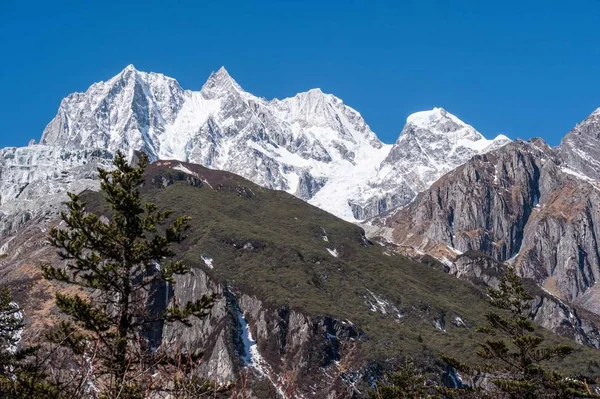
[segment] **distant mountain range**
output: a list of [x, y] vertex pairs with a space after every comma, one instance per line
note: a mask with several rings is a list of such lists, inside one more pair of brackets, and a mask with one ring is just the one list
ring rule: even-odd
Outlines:
[[[395, 145], [384, 145], [371, 130], [359, 113], [334, 96], [315, 89], [281, 100], [266, 100], [244, 91], [223, 68], [212, 74], [199, 92], [185, 90], [173, 79], [160, 74], [140, 72], [130, 65], [110, 80], [94, 84], [84, 93], [74, 93], [63, 99], [56, 116], [45, 129], [39, 144], [23, 149], [5, 149], [1, 167], [5, 174], [1, 200], [1, 204], [28, 196], [22, 192], [26, 186], [41, 179], [53, 179], [45, 165], [53, 164], [64, 172], [87, 159], [85, 153], [143, 150], [153, 159], [176, 159], [236, 173], [268, 188], [284, 190], [349, 221], [362, 220], [411, 201], [417, 193], [428, 187], [438, 178], [474, 156], [500, 147], [510, 141], [505, 135], [488, 141], [472, 127], [440, 108], [410, 115]], [[17, 169], [16, 176], [11, 175], [10, 169]]]

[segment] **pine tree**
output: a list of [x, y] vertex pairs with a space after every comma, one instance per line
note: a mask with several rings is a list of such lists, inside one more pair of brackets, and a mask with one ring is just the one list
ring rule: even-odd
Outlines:
[[510, 267], [502, 278], [498, 289], [488, 289], [491, 305], [502, 312], [488, 312], [485, 317], [486, 325], [477, 329], [489, 336], [481, 345], [477, 354], [489, 362], [481, 368], [495, 376], [492, 382], [502, 391], [512, 398], [526, 398], [553, 397], [560, 398], [583, 397], [596, 397], [587, 388], [584, 382], [566, 379], [554, 372], [547, 372], [543, 366], [545, 362], [554, 359], [562, 359], [573, 352], [573, 348], [563, 345], [544, 346], [544, 337], [535, 333], [535, 326], [529, 318], [527, 311], [533, 298], [526, 290], [522, 281]]
[[158, 288], [175, 284], [175, 276], [188, 274], [191, 270], [178, 260], [171, 246], [182, 241], [190, 218], [180, 217], [168, 224], [172, 212], [159, 210], [155, 204], [143, 202], [140, 195], [147, 159], [143, 157], [138, 166], [130, 166], [121, 152], [113, 160], [114, 170], [98, 169], [102, 192], [111, 211], [105, 216], [90, 212], [79, 196], [69, 193], [68, 212], [63, 212], [61, 216], [65, 226], [52, 229], [49, 234], [49, 242], [58, 249], [59, 257], [66, 262], [65, 267], [55, 267], [49, 264], [42, 265], [43, 274], [48, 279], [60, 282], [67, 286], [82, 287], [81, 293], [56, 293], [56, 304], [67, 319], [59, 325], [51, 340], [67, 348], [76, 356], [82, 356], [89, 365], [85, 383], [80, 382], [78, 390], [106, 398], [124, 398], [143, 397], [156, 385], [153, 379], [159, 366], [169, 364], [171, 360], [165, 351], [153, 347], [147, 335], [157, 324], [179, 322], [190, 325], [190, 317], [206, 317], [214, 299], [206, 295], [197, 301], [179, 305], [174, 301], [162, 312], [150, 311], [148, 305]]

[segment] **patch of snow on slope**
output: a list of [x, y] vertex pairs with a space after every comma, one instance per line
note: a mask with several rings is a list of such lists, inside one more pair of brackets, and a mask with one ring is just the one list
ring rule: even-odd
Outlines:
[[439, 330], [443, 332], [447, 332], [446, 331], [440, 319], [436, 318], [434, 320], [434, 327]]
[[337, 258], [338, 256], [339, 258], [339, 255], [336, 249], [334, 248], [333, 250], [329, 248], [326, 248], [329, 253], [333, 256]]
[[237, 313], [238, 320], [241, 328], [241, 337], [244, 347], [244, 355], [241, 360], [242, 360], [245, 367], [250, 367], [254, 369], [262, 376], [267, 378], [276, 389], [280, 397], [287, 399], [287, 396], [283, 390], [273, 380], [271, 376], [270, 367], [259, 352], [257, 344], [252, 335], [247, 321], [239, 309], [238, 308]]
[[245, 366], [251, 366], [256, 368], [262, 373], [264, 373], [263, 365], [264, 361], [258, 350], [256, 341], [253, 339], [248, 323], [239, 309], [237, 312], [238, 320], [240, 324], [242, 331], [241, 336], [244, 346], [244, 356], [242, 359]]
[[367, 291], [371, 298], [365, 296], [366, 302], [372, 312], [379, 313], [383, 315], [389, 314], [395, 317], [397, 321], [403, 318], [404, 316], [398, 309], [395, 305], [383, 299], [372, 292], [372, 291], [368, 290]]
[[202, 255], [201, 258], [203, 260], [207, 267], [211, 268], [212, 270], [214, 267], [213, 260], [214, 259], [206, 255]]
[[180, 164], [174, 167], [173, 168], [173, 169], [178, 170], [185, 173], [193, 176], [197, 176], [197, 174], [186, 167], [180, 163]]
[[461, 255], [464, 253], [455, 248], [448, 245], [446, 245], [448, 249], [449, 250], [455, 254], [457, 255]]
[[565, 173], [573, 176], [581, 180], [588, 181], [586, 182], [592, 183], [597, 182], [593, 179], [583, 174], [569, 168], [563, 167], [562, 166], [561, 171]]
[[566, 167], [561, 167], [561, 171], [578, 179], [586, 182], [593, 186], [595, 189], [600, 191], [600, 182], [585, 175], [576, 171]]
[[453, 321], [453, 324], [457, 327], [465, 327], [466, 325], [462, 319], [461, 317], [457, 316], [456, 315]]
[[442, 256], [440, 259], [441, 262], [445, 265], [451, 267], [453, 264], [454, 263], [447, 258], [448, 257]]
[[380, 148], [366, 148], [363, 157], [355, 159], [355, 165], [344, 162], [331, 169], [328, 175], [328, 180], [324, 187], [315, 194], [308, 202], [313, 205], [325, 210], [347, 221], [357, 221], [348, 202], [352, 200], [358, 203], [365, 202], [375, 195], [385, 195], [386, 189], [380, 187], [376, 188], [366, 184], [376, 176], [378, 175], [380, 165], [387, 156], [393, 145], [385, 145]]

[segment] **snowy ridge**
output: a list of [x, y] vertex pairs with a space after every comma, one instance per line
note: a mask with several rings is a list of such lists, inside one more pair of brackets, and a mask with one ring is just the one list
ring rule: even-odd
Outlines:
[[[360, 114], [333, 95], [314, 89], [283, 99], [266, 100], [247, 92], [222, 68], [212, 73], [200, 91], [184, 90], [175, 79], [160, 74], [142, 72], [129, 65], [116, 76], [106, 81], [93, 84], [85, 93], [74, 93], [63, 99], [56, 116], [45, 129], [38, 150], [45, 154], [40, 158], [32, 158], [31, 163], [38, 165], [37, 172], [11, 178], [12, 186], [2, 193], [1, 204], [17, 198], [22, 187], [36, 181], [51, 181], [64, 170], [86, 164], [86, 156], [79, 159], [80, 164], [66, 165], [51, 153], [100, 150], [112, 154], [118, 150], [130, 154], [139, 149], [150, 155], [151, 159], [175, 159], [233, 172], [267, 188], [284, 190], [349, 221], [363, 220], [400, 205], [410, 202], [416, 193], [426, 188], [444, 173], [465, 162], [474, 155], [488, 151], [508, 142], [503, 135], [491, 141], [441, 108], [413, 114], [409, 117], [400, 137], [394, 146], [383, 144], [371, 130]], [[6, 185], [3, 175], [1, 184]]]

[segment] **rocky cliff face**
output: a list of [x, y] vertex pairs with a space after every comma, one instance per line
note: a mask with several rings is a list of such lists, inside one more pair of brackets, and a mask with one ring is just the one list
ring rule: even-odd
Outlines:
[[219, 296], [209, 318], [202, 322], [195, 322], [191, 329], [168, 327], [164, 330], [163, 339], [170, 347], [192, 352], [199, 348], [206, 350], [198, 373], [203, 377], [223, 384], [247, 378], [250, 390], [263, 390], [272, 392], [272, 397], [288, 398], [319, 397], [335, 397], [339, 395], [351, 395], [353, 388], [342, 383], [347, 367], [354, 363], [353, 354], [362, 334], [356, 327], [344, 321], [329, 317], [313, 317], [290, 309], [286, 306], [274, 307], [266, 305], [257, 298], [214, 283], [202, 270], [196, 270], [195, 275], [178, 281], [175, 295], [182, 300], [194, 300], [203, 293], [214, 292]]
[[600, 179], [600, 150], [598, 144], [600, 140], [600, 108], [598, 108], [583, 121], [572, 129], [563, 139], [557, 150], [568, 165], [574, 170], [579, 171], [584, 175], [594, 179]]
[[495, 152], [475, 157], [465, 165], [446, 175], [417, 197], [412, 203], [395, 213], [385, 216], [381, 220], [386, 227], [393, 228], [394, 241], [400, 244], [414, 246], [428, 250], [427, 246], [442, 242], [462, 252], [469, 250], [480, 250], [491, 255], [500, 260], [506, 260], [517, 253], [522, 241], [524, 227], [530, 215], [539, 203], [541, 192], [540, 181], [541, 171], [545, 163], [550, 160], [550, 148], [539, 140], [536, 144], [517, 141]]
[[[586, 163], [573, 162], [584, 152], [592, 155], [600, 145], [594, 138], [595, 113], [565, 138], [559, 149], [553, 149], [539, 139], [528, 142], [518, 141], [483, 155], [476, 156], [466, 164], [447, 174], [418, 196], [410, 205], [374, 221], [375, 225], [385, 227], [385, 233], [393, 242], [427, 252], [442, 245], [460, 253], [472, 250], [480, 251], [499, 261], [509, 261], [523, 276], [531, 278], [554, 295], [593, 312], [599, 312], [595, 283], [599, 277], [600, 269], [598, 241], [599, 206], [598, 183], [591, 175], [584, 175]], [[572, 145], [575, 136], [591, 145], [584, 147]]]
[[[581, 344], [590, 346], [600, 349], [600, 317], [594, 314], [564, 302], [546, 290], [539, 289], [533, 281], [527, 281], [526, 285], [534, 297], [529, 312], [530, 318], [540, 325], [562, 336], [566, 336]], [[447, 272], [461, 279], [486, 287], [497, 288], [501, 277], [508, 266], [480, 252], [474, 251], [469, 251], [456, 257], [446, 265]]]
[[16, 233], [25, 222], [35, 218], [56, 216], [61, 208], [61, 204], [67, 199], [67, 191], [79, 193], [87, 189], [98, 189], [97, 166], [109, 166], [113, 156], [108, 150], [72, 150], [56, 147], [33, 144], [27, 147], [19, 148], [6, 148], [0, 150], [0, 236], [4, 239], [10, 235]]

